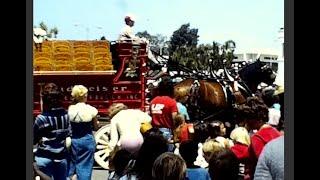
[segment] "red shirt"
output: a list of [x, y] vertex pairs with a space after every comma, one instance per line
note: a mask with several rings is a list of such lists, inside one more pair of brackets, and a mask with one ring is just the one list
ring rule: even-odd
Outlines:
[[279, 131], [276, 129], [272, 127], [267, 127], [261, 129], [251, 137], [251, 143], [248, 150], [249, 156], [249, 165], [248, 170], [249, 168], [250, 179], [253, 179], [253, 177], [256, 165], [259, 157], [265, 145], [266, 144], [273, 139], [274, 139], [280, 136], [281, 135]]
[[159, 128], [166, 128], [173, 129], [173, 124], [172, 113], [178, 112], [177, 105], [176, 101], [168, 96], [156, 96], [151, 102], [151, 111], [152, 121], [152, 125]]
[[188, 123], [184, 124], [181, 128], [181, 130], [179, 136], [179, 140], [180, 142], [185, 141], [191, 139], [189, 130], [191, 128], [193, 128], [193, 124], [186, 124]]

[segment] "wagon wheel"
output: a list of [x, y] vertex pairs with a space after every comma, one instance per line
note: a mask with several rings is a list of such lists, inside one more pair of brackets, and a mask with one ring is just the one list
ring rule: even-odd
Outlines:
[[97, 145], [96, 147], [96, 151], [94, 155], [94, 158], [98, 165], [105, 169], [109, 169], [109, 156], [111, 151], [109, 147], [110, 133], [110, 128], [111, 130], [110, 124], [107, 124], [99, 129], [95, 134], [95, 140]]

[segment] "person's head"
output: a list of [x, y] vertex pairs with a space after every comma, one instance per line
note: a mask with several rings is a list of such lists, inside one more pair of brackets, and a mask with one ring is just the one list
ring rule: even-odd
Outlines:
[[198, 143], [195, 143], [197, 142], [191, 140], [187, 140], [182, 142], [181, 143], [179, 147], [179, 152], [182, 157], [185, 161], [187, 165], [188, 166], [194, 165], [193, 164], [196, 159], [198, 155]]
[[268, 121], [268, 107], [263, 101], [263, 100], [257, 97], [248, 97], [246, 103], [238, 106], [237, 109], [237, 118], [241, 119], [239, 120], [244, 120], [246, 125], [246, 128], [248, 128], [248, 131], [256, 129], [260, 129], [260, 127]]
[[272, 107], [275, 109], [280, 111], [281, 109], [281, 105], [278, 103], [274, 103]]
[[174, 124], [175, 128], [176, 128], [181, 125], [185, 123], [185, 116], [182, 114], [177, 114], [174, 118]]
[[209, 172], [211, 179], [218, 180], [236, 180], [238, 179], [239, 167], [239, 163], [237, 158], [233, 152], [228, 149], [224, 149], [220, 151], [212, 155], [212, 156], [209, 161]]
[[111, 118], [116, 115], [116, 114], [122, 110], [127, 109], [128, 107], [122, 103], [113, 103], [108, 109], [108, 114], [110, 118]]
[[43, 110], [46, 111], [50, 110], [54, 108], [58, 108], [62, 107], [62, 104], [63, 96], [59, 90], [57, 85], [53, 83], [49, 83], [44, 86], [44, 89], [42, 93], [43, 105]]
[[248, 132], [246, 128], [242, 127], [238, 127], [236, 128], [231, 132], [230, 137], [234, 142], [243, 144], [249, 146], [250, 144], [250, 137]]
[[126, 15], [124, 19], [126, 24], [131, 27], [134, 26], [135, 18], [133, 15], [129, 14], [127, 15]]
[[226, 129], [223, 122], [219, 121], [213, 121], [208, 124], [208, 129], [209, 135], [211, 138], [215, 138], [219, 136], [225, 136], [226, 134]]
[[87, 100], [88, 93], [88, 89], [85, 86], [81, 85], [75, 85], [72, 89], [71, 95], [75, 103], [82, 102], [86, 102]]
[[155, 161], [153, 165], [152, 172], [152, 179], [155, 180], [184, 180], [186, 176], [186, 165], [183, 159], [179, 156], [175, 154], [170, 152], [166, 152], [166, 153], [161, 154]]
[[189, 89], [186, 88], [188, 87], [178, 87], [174, 89], [174, 97], [176, 101], [182, 103], [186, 103], [188, 99], [189, 95]]
[[209, 161], [212, 155], [224, 149], [224, 148], [223, 144], [219, 142], [214, 139], [209, 139], [211, 140], [206, 141], [203, 145], [202, 149], [204, 157], [207, 160], [205, 161]]
[[161, 154], [165, 152], [167, 152], [168, 148], [167, 141], [161, 134], [156, 133], [154, 134], [152, 133], [145, 136], [144, 141], [139, 151], [136, 161], [135, 165], [135, 169], [139, 178], [139, 179], [143, 179], [150, 180], [152, 177], [152, 166], [156, 158]]
[[148, 136], [156, 136], [154, 135], [158, 136], [162, 136], [164, 134], [159, 130], [160, 129], [156, 127], [152, 127], [152, 128], [143, 133], [144, 138], [146, 138]]
[[204, 121], [200, 121], [196, 123], [195, 122], [194, 129], [194, 140], [199, 143], [204, 143], [209, 136], [208, 131], [208, 127], [207, 123], [203, 122]]
[[167, 96], [171, 97], [173, 96], [174, 88], [173, 83], [170, 77], [168, 76], [164, 76], [166, 77], [162, 77], [162, 79], [158, 86], [158, 95], [161, 96]]
[[113, 158], [111, 163], [113, 164], [115, 172], [118, 175], [122, 175], [123, 173], [123, 172], [131, 159], [131, 153], [124, 149], [119, 149], [121, 150], [118, 150], [114, 156], [114, 158]]

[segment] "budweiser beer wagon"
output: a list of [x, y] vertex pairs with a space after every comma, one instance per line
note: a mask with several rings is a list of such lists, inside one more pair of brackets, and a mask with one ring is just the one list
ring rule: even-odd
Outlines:
[[43, 87], [46, 83], [55, 83], [60, 87], [64, 97], [64, 105], [67, 109], [71, 102], [71, 91], [73, 86], [80, 84], [86, 86], [89, 90], [87, 103], [96, 107], [99, 110], [98, 117], [101, 123], [106, 124], [95, 133], [95, 137], [97, 145], [97, 150], [95, 154], [95, 160], [103, 168], [108, 168], [108, 157], [110, 152], [108, 147], [110, 128], [108, 122], [108, 107], [113, 103], [124, 103], [130, 108], [136, 108], [144, 111], [148, 110], [148, 103], [145, 98], [146, 82], [145, 76], [147, 72], [146, 62], [147, 60], [146, 44], [135, 44], [131, 42], [120, 43], [105, 41], [44, 41], [41, 49], [34, 48], [33, 57], [33, 86], [34, 90], [33, 99], [34, 105], [33, 112], [34, 116], [38, 115], [42, 110], [42, 99], [41, 94]]

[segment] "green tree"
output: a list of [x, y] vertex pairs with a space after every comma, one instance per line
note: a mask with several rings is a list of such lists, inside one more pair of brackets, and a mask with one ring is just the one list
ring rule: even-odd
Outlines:
[[221, 57], [225, 60], [226, 60], [225, 64], [227, 68], [230, 68], [233, 60], [234, 58], [234, 51], [236, 47], [236, 43], [232, 40], [229, 40], [225, 42], [223, 46], [223, 57]]
[[191, 29], [190, 27], [190, 23], [189, 23], [181, 25], [181, 26], [178, 30], [174, 31], [172, 36], [170, 39], [170, 44], [169, 48], [170, 54], [173, 54], [178, 48], [185, 47], [197, 46], [198, 40], [198, 29]]
[[163, 35], [159, 34], [153, 35], [150, 34], [146, 31], [142, 31], [144, 32], [140, 32], [136, 33], [136, 37], [137, 36], [141, 38], [146, 38], [149, 42], [152, 50], [158, 53], [159, 55], [160, 53], [160, 49], [161, 49], [166, 45], [166, 41], [167, 37]]
[[143, 38], [143, 37], [147, 39], [148, 39], [151, 43], [152, 37], [147, 31], [142, 31], [144, 32], [140, 32], [136, 33], [136, 37], [137, 36], [141, 38]]
[[183, 24], [179, 29], [173, 32], [173, 34], [170, 39], [169, 48], [169, 52], [171, 59], [177, 63], [181, 64], [185, 66], [190, 69], [197, 69], [201, 68], [201, 65], [198, 60], [197, 44], [198, 42], [198, 29], [193, 28], [192, 30], [190, 27], [190, 23], [186, 23], [188, 24]]

